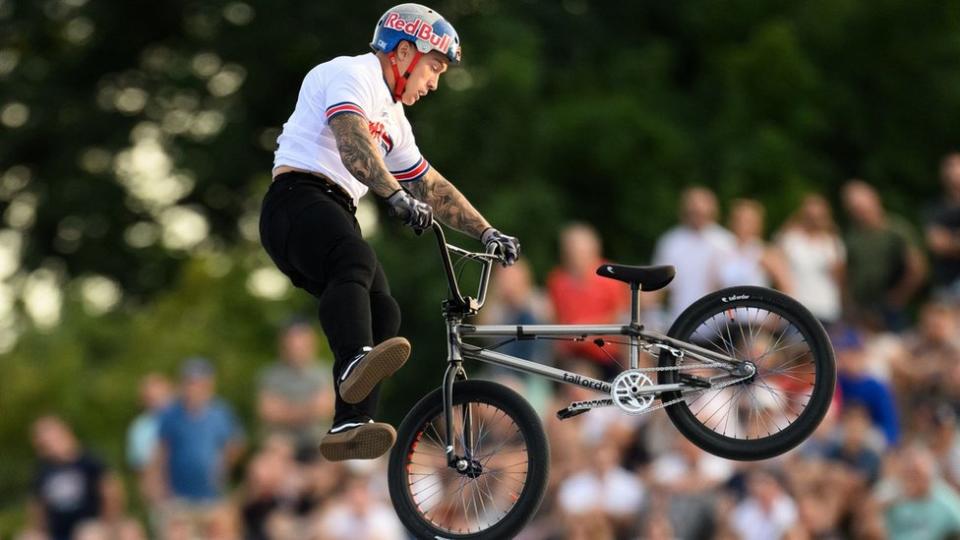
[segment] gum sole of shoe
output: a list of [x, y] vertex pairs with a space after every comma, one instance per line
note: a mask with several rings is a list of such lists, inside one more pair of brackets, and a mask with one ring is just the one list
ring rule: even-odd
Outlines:
[[321, 442], [320, 447], [321, 455], [329, 461], [340, 461], [354, 459], [374, 459], [387, 453], [393, 445], [396, 439], [396, 433], [393, 427], [387, 424], [379, 423], [370, 423], [342, 433], [326, 435]]
[[355, 404], [366, 398], [377, 384], [394, 373], [403, 366], [410, 354], [411, 346], [405, 338], [395, 337], [383, 342], [372, 350], [367, 355], [340, 386], [340, 396], [346, 403]]

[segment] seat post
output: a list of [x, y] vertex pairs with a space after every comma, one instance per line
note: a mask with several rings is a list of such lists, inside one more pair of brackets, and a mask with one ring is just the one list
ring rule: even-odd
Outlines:
[[[639, 299], [640, 285], [637, 281], [630, 282], [631, 296], [631, 307], [630, 322], [631, 326], [636, 326], [639, 322]], [[630, 343], [629, 360], [630, 369], [638, 369], [639, 365], [639, 353], [638, 349], [639, 345], [637, 336], [631, 335], [629, 338]]]

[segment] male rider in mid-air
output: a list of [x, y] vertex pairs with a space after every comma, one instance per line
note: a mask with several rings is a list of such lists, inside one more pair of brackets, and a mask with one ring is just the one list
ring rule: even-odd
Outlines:
[[391, 425], [373, 421], [380, 382], [401, 367], [410, 354], [410, 343], [398, 335], [401, 314], [375, 253], [363, 238], [354, 213], [359, 199], [369, 191], [382, 198], [405, 223], [419, 231], [431, 226], [433, 217], [482, 241], [485, 245], [498, 244], [506, 264], [512, 264], [520, 254], [519, 241], [494, 229], [466, 198], [421, 155], [403, 109], [437, 88], [440, 77], [450, 65], [461, 61], [460, 40], [454, 28], [436, 12], [419, 4], [402, 4], [388, 10], [378, 21], [371, 44], [374, 53], [334, 59], [313, 68], [304, 79], [295, 108], [278, 139], [273, 171], [273, 182], [264, 198], [260, 223], [261, 243], [276, 265], [298, 286], [319, 299], [319, 317], [333, 352], [336, 401], [334, 425], [319, 444], [322, 455], [331, 460], [375, 458], [387, 452], [397, 438]]

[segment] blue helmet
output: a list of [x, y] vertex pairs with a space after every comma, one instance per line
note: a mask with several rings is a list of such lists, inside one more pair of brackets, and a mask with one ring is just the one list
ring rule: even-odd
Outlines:
[[377, 23], [370, 46], [376, 52], [390, 53], [404, 40], [414, 43], [419, 52], [425, 54], [435, 50], [445, 55], [453, 65], [459, 63], [461, 58], [461, 52], [459, 36], [453, 26], [437, 12], [420, 4], [408, 3], [395, 6], [386, 11]]

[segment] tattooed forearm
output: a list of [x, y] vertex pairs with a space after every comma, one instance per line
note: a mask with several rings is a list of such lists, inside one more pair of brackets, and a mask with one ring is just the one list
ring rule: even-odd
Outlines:
[[472, 205], [460, 191], [434, 169], [431, 168], [421, 180], [410, 183], [407, 187], [417, 198], [427, 203], [432, 207], [435, 217], [446, 224], [476, 238], [480, 237], [484, 230], [491, 226]]
[[369, 130], [366, 121], [360, 116], [356, 114], [340, 114], [330, 119], [329, 125], [334, 134], [342, 161], [347, 170], [358, 180], [369, 187], [376, 194], [382, 197], [387, 197], [399, 189], [400, 185], [387, 169], [369, 134]]

